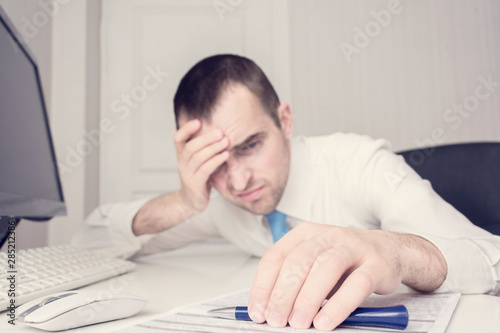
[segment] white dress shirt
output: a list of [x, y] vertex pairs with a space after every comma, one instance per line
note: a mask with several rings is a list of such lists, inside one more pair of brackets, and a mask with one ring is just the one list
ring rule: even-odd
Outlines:
[[[283, 196], [276, 209], [287, 215], [287, 224], [291, 229], [304, 220], [345, 227], [386, 230], [419, 235], [436, 245], [446, 258], [448, 269], [447, 278], [437, 292], [485, 293], [500, 294], [500, 238], [474, 225], [465, 217], [435, 193], [428, 181], [420, 178], [405, 162], [403, 158], [390, 152], [388, 143], [384, 140], [374, 140], [366, 136], [351, 134], [338, 133], [320, 137], [296, 137], [291, 140], [291, 160], [289, 177]], [[253, 255], [260, 256], [273, 244], [271, 231], [263, 215], [255, 215], [227, 201], [218, 192], [213, 191], [208, 208], [202, 213], [176, 226], [155, 235], [134, 236], [131, 228], [132, 220], [147, 199], [129, 203], [110, 204], [99, 207], [88, 217], [83, 231], [74, 238], [74, 245], [108, 246], [112, 245], [132, 254], [149, 253], [173, 249], [190, 243], [211, 238], [223, 237]]]

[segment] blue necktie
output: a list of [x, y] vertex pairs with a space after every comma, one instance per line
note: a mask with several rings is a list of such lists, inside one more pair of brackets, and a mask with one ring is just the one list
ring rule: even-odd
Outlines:
[[274, 242], [276, 242], [284, 235], [291, 230], [287, 227], [286, 222], [286, 215], [276, 210], [266, 215], [269, 225], [273, 235]]

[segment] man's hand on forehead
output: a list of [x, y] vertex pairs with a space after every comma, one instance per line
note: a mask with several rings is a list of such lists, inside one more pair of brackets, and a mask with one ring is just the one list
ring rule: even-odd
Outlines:
[[204, 132], [202, 129], [202, 121], [195, 119], [182, 124], [182, 125], [174, 134], [174, 141], [177, 152], [178, 164], [178, 168], [182, 186], [180, 191], [181, 197], [186, 209], [194, 214], [202, 212], [208, 205], [210, 191], [211, 187], [209, 183], [210, 175], [221, 165], [228, 159], [230, 153], [226, 151], [229, 144], [229, 140], [220, 129], [210, 129]]

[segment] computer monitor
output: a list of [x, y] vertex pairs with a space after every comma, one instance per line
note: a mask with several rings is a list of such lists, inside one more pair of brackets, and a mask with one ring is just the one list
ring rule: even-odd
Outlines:
[[0, 6], [0, 249], [6, 241], [11, 231], [19, 222], [21, 218], [37, 221], [46, 221], [57, 215], [65, 215], [66, 211], [48, 120], [38, 68], [34, 58], [2, 8]]

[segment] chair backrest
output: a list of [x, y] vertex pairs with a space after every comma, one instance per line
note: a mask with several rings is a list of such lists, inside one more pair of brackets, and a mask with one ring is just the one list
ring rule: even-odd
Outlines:
[[443, 198], [468, 218], [473, 223], [495, 234], [500, 235], [500, 142], [488, 142], [486, 143], [471, 143], [446, 145], [405, 151], [397, 153], [404, 157], [406, 161], [421, 177], [430, 181], [435, 191]]

